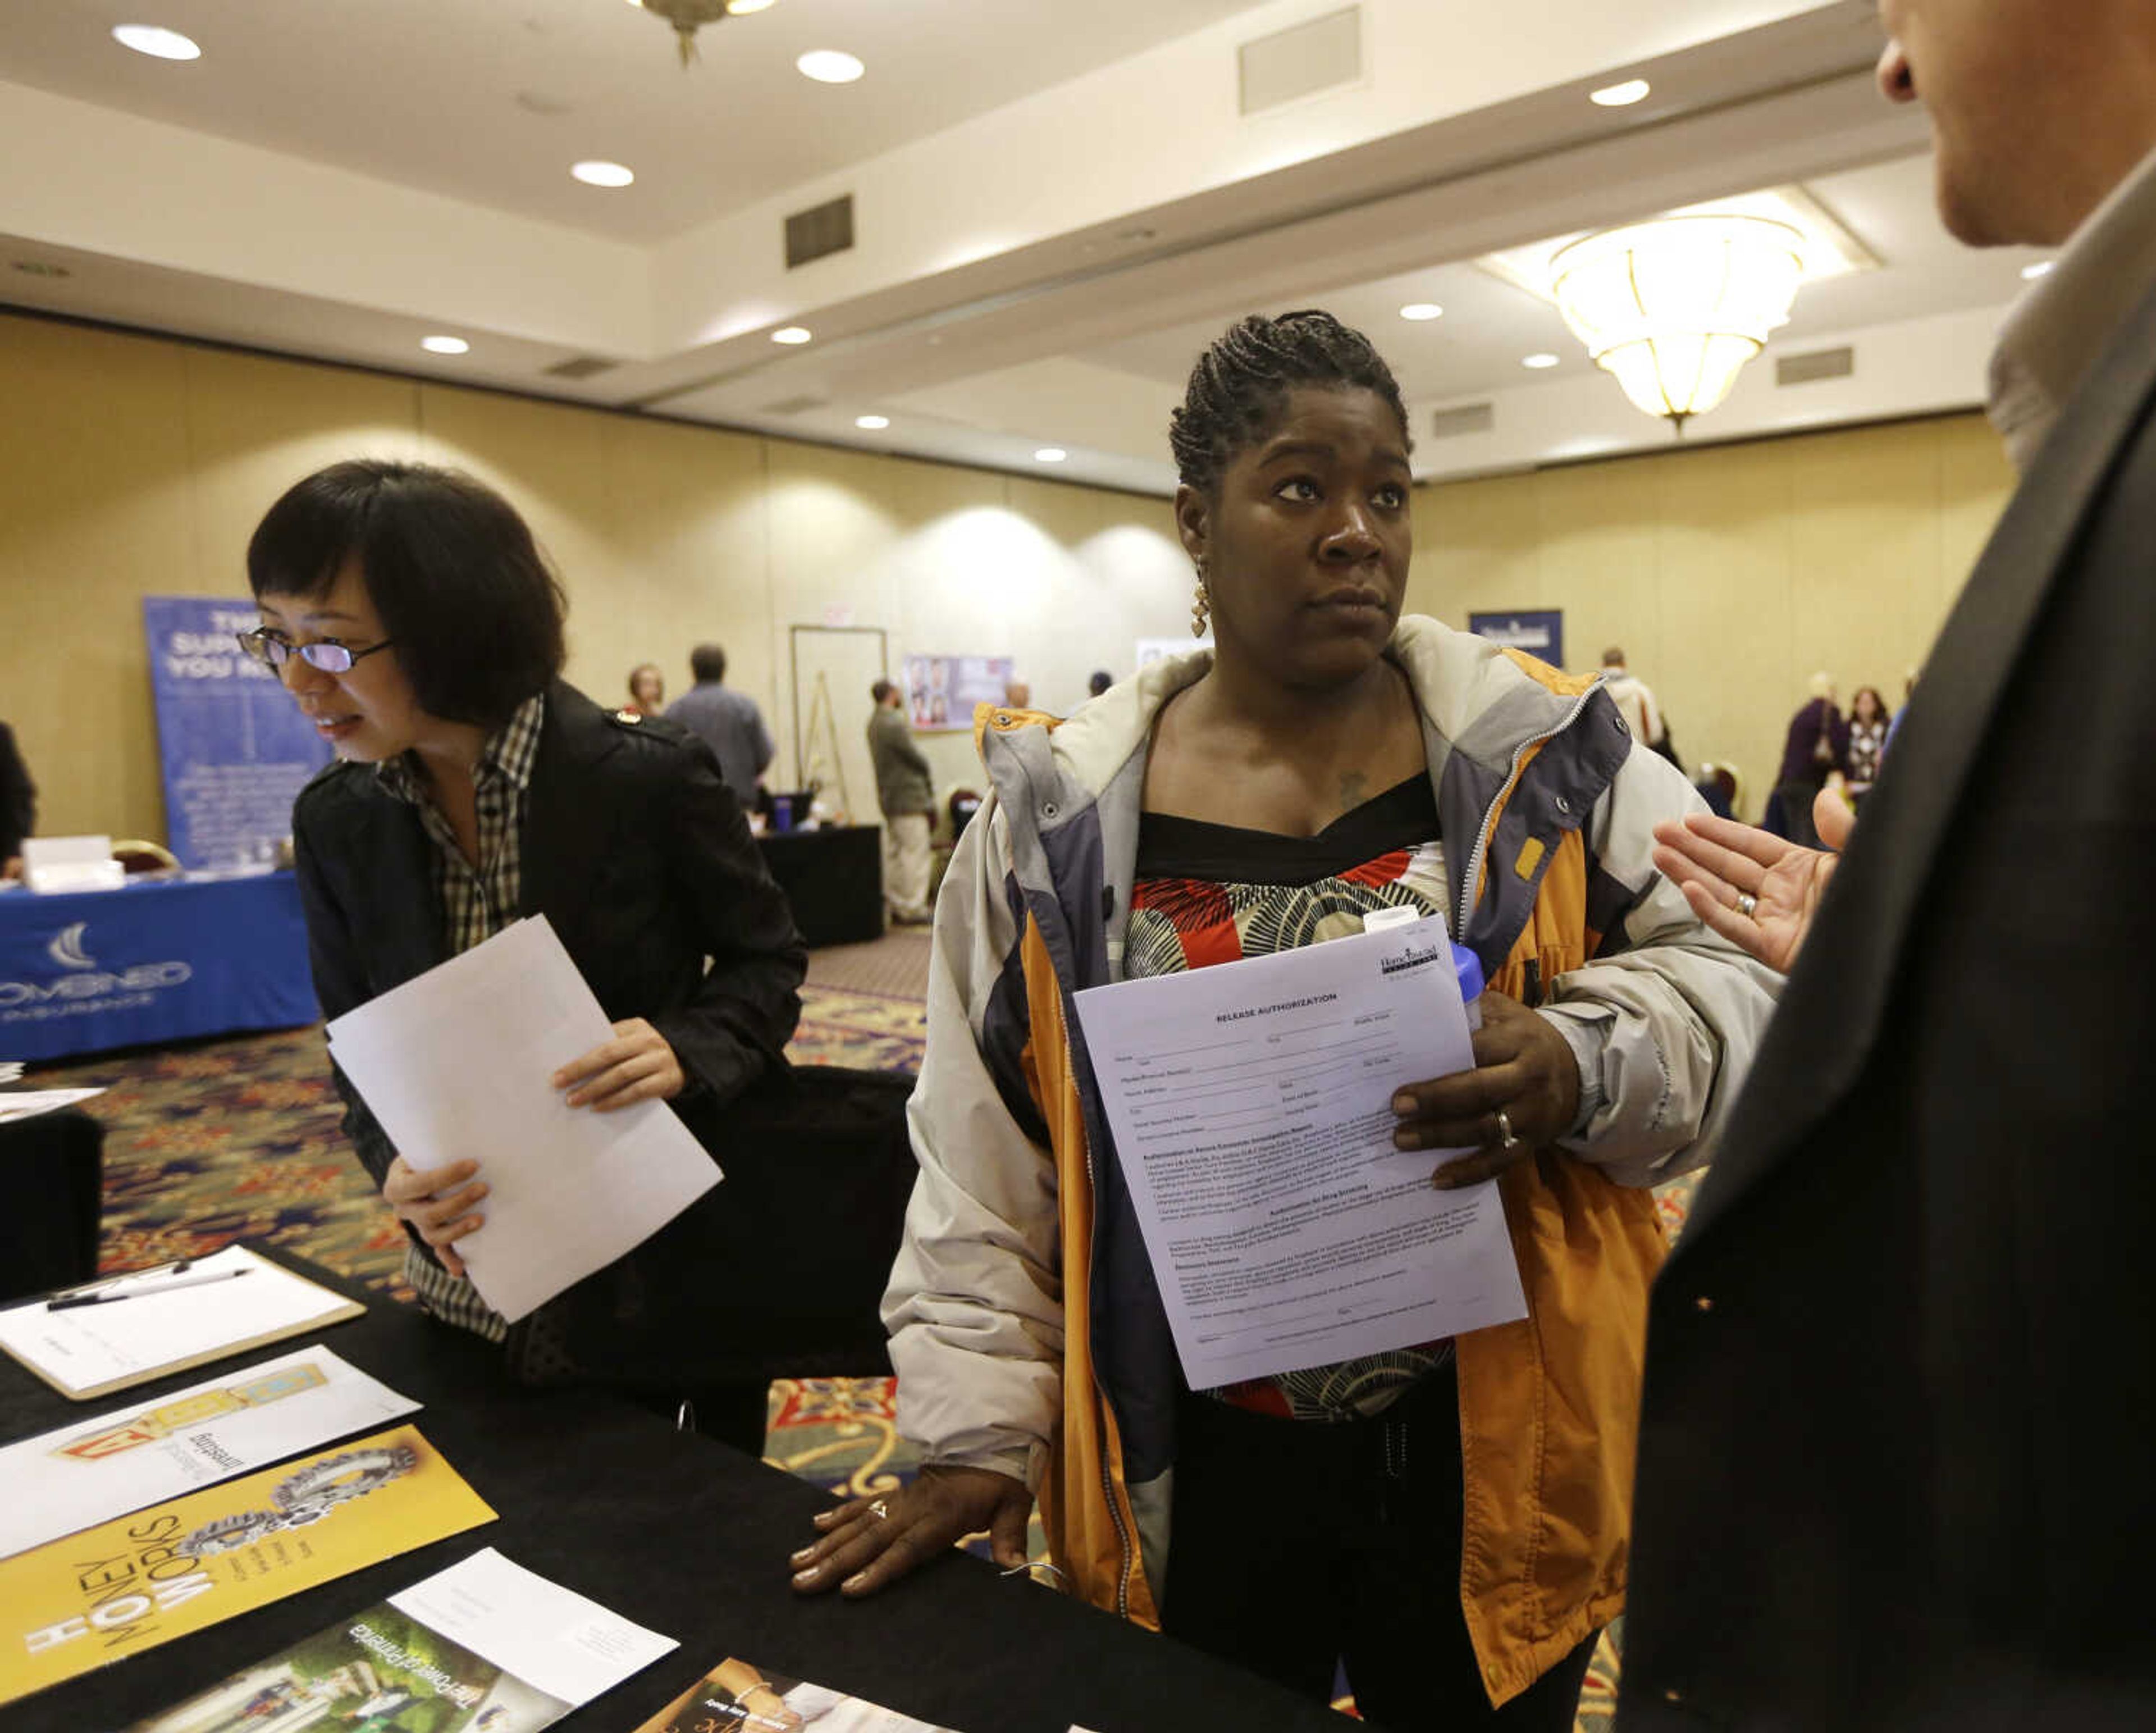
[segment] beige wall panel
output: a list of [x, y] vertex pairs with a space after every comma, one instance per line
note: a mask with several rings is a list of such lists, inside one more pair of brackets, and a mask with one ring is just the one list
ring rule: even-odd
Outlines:
[[184, 371], [198, 564], [203, 588], [213, 594], [246, 596], [245, 548], [256, 524], [277, 498], [297, 481], [332, 463], [361, 456], [413, 460], [419, 456], [417, 384], [410, 380], [205, 348], [177, 349]]
[[1020, 659], [1037, 707], [1066, 715], [1086, 701], [1088, 676], [1102, 669], [1119, 681], [1133, 672], [1138, 638], [1187, 638], [1195, 587], [1194, 569], [1175, 535], [1169, 502], [1018, 477], [1009, 482], [1010, 506], [1019, 517], [1040, 527], [1058, 551], [1057, 588], [1045, 614], [1027, 624], [1031, 635]]
[[[708, 636], [727, 644], [737, 681], [762, 704], [792, 775], [787, 626], [840, 615], [889, 630], [894, 667], [908, 651], [1014, 655], [1045, 707], [1075, 707], [1092, 666], [1128, 674], [1134, 639], [1186, 631], [1190, 578], [1164, 501], [706, 429], [0, 315], [0, 713], [16, 726], [44, 791], [43, 829], [162, 834], [158, 773], [139, 604], [146, 594], [240, 593], [244, 544], [269, 501], [301, 473], [355, 452], [420, 455], [468, 467], [507, 493], [559, 563], [572, 599], [572, 678], [609, 702], [634, 661], [659, 660], [678, 694], [690, 645]], [[1887, 685], [1930, 640], [2010, 494], [2012, 479], [1980, 417], [1700, 450], [1416, 490], [1409, 607], [1460, 624], [1476, 609], [1563, 607], [1570, 663], [1585, 668], [1613, 638], [1661, 693], [1686, 759], [1729, 758], [1746, 772], [1754, 813], [1811, 666]], [[941, 788], [980, 782], [968, 738], [925, 737]], [[840, 728], [859, 730], [866, 697], [834, 692]]]
[[140, 602], [143, 595], [208, 590], [191, 505], [183, 355], [175, 345], [47, 321], [0, 316], [0, 715], [13, 725], [39, 792], [38, 830], [47, 834], [162, 835], [162, 801]]
[[1754, 444], [1688, 452], [1657, 461], [1642, 501], [1659, 513], [1661, 652], [1650, 676], [1688, 766], [1707, 759], [1738, 765], [1757, 813], [1758, 789], [1772, 772], [1783, 722], [1793, 707], [1791, 479], [1786, 454], [1779, 446]]
[[577, 408], [429, 383], [420, 386], [420, 424], [425, 460], [465, 471], [501, 493], [523, 517], [561, 578], [568, 596], [572, 639], [571, 677], [581, 684], [612, 669], [582, 666], [572, 643], [582, 620], [603, 614], [611, 587], [615, 558], [609, 536], [613, 517], [605, 458], [611, 417]]
[[1748, 809], [1756, 816], [1779, 759], [1780, 738], [1815, 668], [1835, 672], [1846, 696], [1859, 683], [1876, 683], [1898, 705], [1902, 670], [1928, 651], [1949, 603], [2010, 489], [2011, 478], [1981, 417], [1965, 416], [1736, 445], [1697, 449], [1417, 490], [1417, 556], [1409, 605], [1459, 624], [1475, 609], [1558, 607], [1566, 610], [1567, 658], [1576, 671], [1592, 668], [1606, 642], [1617, 641], [1660, 697], [1687, 764], [1711, 758], [1736, 764], [1747, 779]]
[[607, 494], [605, 568], [572, 575], [572, 676], [603, 703], [620, 701], [630, 667], [646, 660], [660, 665], [670, 702], [690, 687], [689, 652], [700, 641], [718, 641], [729, 653], [728, 679], [768, 708], [774, 687], [767, 622], [770, 615], [767, 543], [762, 501], [764, 453], [756, 438], [717, 430], [610, 416], [603, 432]]
[[1430, 615], [1464, 630], [1471, 611], [1558, 605], [1544, 599], [1537, 545], [1538, 476], [1525, 474], [1415, 490], [1411, 497], [1415, 549], [1406, 593], [1407, 611]]
[[1565, 611], [1565, 655], [1570, 670], [1588, 672], [1598, 668], [1605, 647], [1624, 649], [1630, 666], [1652, 686], [1662, 665], [1662, 598], [1659, 578], [1659, 545], [1656, 526], [1640, 509], [1651, 486], [1653, 459], [1543, 473], [1536, 478], [1541, 592], [1550, 599], [1539, 605], [1527, 599], [1520, 605], [1562, 607]]
[[[1003, 478], [988, 473], [771, 440], [767, 445], [775, 702], [768, 716], [787, 778], [793, 777], [794, 722], [788, 628], [838, 622], [886, 629], [895, 678], [908, 653], [993, 655], [1019, 652], [1011, 635], [1014, 609], [1009, 570], [1014, 559], [1037, 565], [1041, 532], [1014, 517], [1004, 506]], [[970, 739], [956, 734], [921, 737], [940, 788], [954, 780], [976, 786]], [[832, 706], [840, 728], [865, 726], [866, 698], [834, 692]], [[813, 692], [803, 697], [801, 721], [806, 726]]]
[[[1791, 653], [1794, 678], [1803, 682], [1815, 669], [1832, 674], [1845, 711], [1861, 686], [1876, 687], [1890, 708], [1899, 703], [1902, 671], [1917, 662], [1936, 629], [1939, 582], [1939, 444], [1933, 423], [1912, 424], [1815, 436], [1790, 442], [1789, 458], [1794, 492]], [[1804, 691], [1799, 685], [1787, 692], [1792, 711]]]

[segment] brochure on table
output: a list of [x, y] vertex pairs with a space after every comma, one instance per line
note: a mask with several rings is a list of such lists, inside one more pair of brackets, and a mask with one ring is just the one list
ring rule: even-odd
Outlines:
[[190, 1700], [135, 1724], [126, 1733], [206, 1733], [209, 1729], [301, 1726], [425, 1728], [431, 1733], [536, 1733], [631, 1676], [679, 1645], [516, 1565], [490, 1547], [220, 1683]]
[[720, 1180], [719, 1169], [669, 1106], [654, 1099], [608, 1113], [570, 1106], [548, 1081], [557, 1069], [613, 1039], [612, 1025], [543, 914], [516, 921], [490, 938], [327, 1024], [334, 1057], [408, 1165], [421, 1169], [466, 1158], [476, 1160], [488, 1190], [483, 1226], [458, 1242], [471, 1280], [487, 1303], [511, 1323], [640, 1244]]
[[946, 1729], [839, 1692], [731, 1658], [636, 1730], [639, 1733], [771, 1733], [808, 1726], [819, 1733], [954, 1733]]
[[415, 1429], [407, 1425], [119, 1519], [0, 1561], [0, 1704], [493, 1520], [494, 1513]]
[[86, 1400], [360, 1315], [364, 1306], [296, 1274], [244, 1246], [234, 1245], [208, 1257], [111, 1278], [0, 1310], [0, 1348], [71, 1400]]
[[[21, 1091], [0, 1094], [0, 1124], [29, 1118], [73, 1106], [104, 1093], [102, 1087], [35, 1091]], [[10, 1081], [6, 1077], [0, 1077], [0, 1082]]]
[[376, 1428], [419, 1406], [317, 1345], [223, 1374], [146, 1405], [121, 1407], [0, 1448], [0, 1557], [5, 1557], [121, 1515], [275, 1463], [342, 1437]]

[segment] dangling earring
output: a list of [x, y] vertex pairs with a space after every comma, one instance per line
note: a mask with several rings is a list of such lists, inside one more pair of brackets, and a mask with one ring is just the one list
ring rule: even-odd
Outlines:
[[1210, 599], [1206, 583], [1205, 563], [1200, 558], [1195, 562], [1197, 582], [1191, 616], [1191, 631], [1194, 639], [1202, 639], [1206, 631], [1209, 618]]

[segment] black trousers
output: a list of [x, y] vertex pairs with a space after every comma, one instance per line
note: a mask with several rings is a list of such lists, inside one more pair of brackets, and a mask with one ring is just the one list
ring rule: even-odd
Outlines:
[[1595, 1640], [1591, 1637], [1502, 1710], [1491, 1710], [1460, 1608], [1459, 1581], [1463, 1517], [1456, 1386], [1450, 1367], [1432, 1375], [1378, 1419], [1333, 1425], [1266, 1417], [1188, 1393], [1181, 1401], [1163, 1627], [1171, 1634], [1322, 1701], [1331, 1694], [1337, 1658], [1367, 1721], [1396, 1729], [1503, 1729], [1507, 1733], [1569, 1733]]

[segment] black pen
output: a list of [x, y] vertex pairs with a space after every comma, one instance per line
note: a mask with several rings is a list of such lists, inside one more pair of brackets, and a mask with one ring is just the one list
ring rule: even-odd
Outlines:
[[246, 1268], [199, 1274], [183, 1280], [159, 1282], [152, 1285], [81, 1293], [48, 1300], [47, 1310], [59, 1310], [116, 1302], [136, 1297], [151, 1296], [234, 1278], [249, 1273]]

